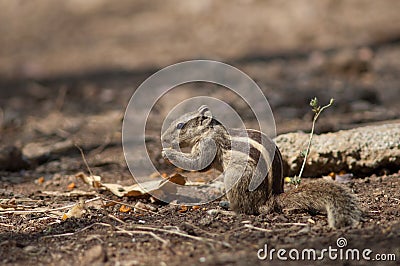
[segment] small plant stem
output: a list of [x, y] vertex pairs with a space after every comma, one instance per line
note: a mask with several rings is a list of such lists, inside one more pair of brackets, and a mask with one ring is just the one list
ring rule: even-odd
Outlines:
[[322, 112], [324, 110], [329, 107], [333, 104], [333, 99], [331, 99], [329, 104], [317, 109], [319, 111], [316, 111], [313, 119], [311, 133], [310, 131], [310, 136], [307, 148], [305, 153], [304, 158], [301, 169], [299, 175], [294, 177], [293, 180], [294, 184], [296, 184], [296, 188], [300, 183], [300, 182], [305, 166], [311, 147], [313, 137], [314, 133], [315, 127], [316, 122], [319, 116]]

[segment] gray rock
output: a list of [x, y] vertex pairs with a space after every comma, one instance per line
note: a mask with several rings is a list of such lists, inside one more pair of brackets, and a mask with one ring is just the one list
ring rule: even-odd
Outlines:
[[[369, 126], [318, 135], [314, 135], [310, 153], [304, 171], [304, 176], [317, 176], [343, 170], [353, 173], [362, 174], [370, 173], [378, 169], [387, 168], [391, 169], [396, 168], [400, 168], [400, 123]], [[301, 152], [306, 149], [308, 142], [309, 134], [305, 133], [290, 133], [277, 136], [275, 140], [282, 153], [284, 162], [287, 166], [287, 175], [292, 176], [299, 173], [303, 160]]]

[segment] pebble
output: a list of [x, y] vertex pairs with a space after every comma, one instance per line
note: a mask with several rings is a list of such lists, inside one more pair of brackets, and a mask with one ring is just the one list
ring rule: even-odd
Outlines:
[[220, 207], [226, 210], [228, 210], [230, 205], [229, 201], [220, 201], [219, 204]]
[[207, 211], [207, 214], [213, 216], [217, 215], [219, 212], [219, 210], [215, 209], [211, 209]]

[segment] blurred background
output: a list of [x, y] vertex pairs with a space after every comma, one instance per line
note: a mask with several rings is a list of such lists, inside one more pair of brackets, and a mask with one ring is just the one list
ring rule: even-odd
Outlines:
[[[208, 59], [225, 62], [243, 71], [256, 81], [269, 101], [275, 118], [277, 133], [310, 131], [313, 114], [309, 105], [311, 98], [317, 97], [323, 105], [334, 97], [335, 103], [320, 116], [316, 126], [316, 133], [332, 132], [366, 125], [400, 122], [400, 0], [394, 0], [163, 0], [0, 0], [0, 209], [29, 212], [25, 216], [2, 214], [0, 233], [0, 263], [32, 265], [34, 261], [49, 264], [56, 260], [63, 265], [110, 264], [116, 261], [122, 265], [180, 263], [184, 265], [191, 261], [221, 264], [238, 262], [247, 265], [260, 263], [254, 255], [255, 244], [264, 245], [266, 240], [283, 247], [294, 245], [305, 248], [326, 246], [336, 241], [334, 231], [325, 228], [325, 218], [290, 212], [286, 214], [269, 214], [260, 218], [211, 216], [184, 206], [178, 210], [172, 205], [143, 208], [159, 211], [160, 217], [136, 211], [136, 198], [117, 198], [105, 192], [100, 195], [129, 203], [125, 205], [90, 205], [83, 219], [73, 219], [60, 223], [61, 206], [70, 206], [80, 198], [97, 196], [87, 185], [75, 178], [75, 173], [84, 172], [101, 176], [103, 183], [132, 185], [132, 176], [127, 167], [121, 143], [121, 125], [128, 102], [135, 90], [143, 81], [162, 68], [185, 60]], [[348, 183], [372, 213], [366, 224], [345, 232], [350, 244], [363, 243], [356, 247], [368, 248], [388, 254], [398, 252], [393, 244], [398, 240], [398, 178], [388, 178], [393, 157], [381, 157], [379, 161], [389, 165], [388, 169], [375, 168], [372, 176]], [[236, 95], [220, 86], [197, 82], [178, 87], [159, 101], [148, 119], [146, 136], [147, 154], [138, 149], [131, 149], [133, 159], [148, 155], [158, 171], [145, 178], [154, 178], [182, 172], [161, 157], [160, 129], [165, 116], [175, 104], [191, 96], [204, 95], [221, 99], [234, 108], [249, 125], [256, 122], [248, 106]], [[143, 225], [151, 229], [166, 229], [196, 236], [196, 243], [177, 236], [163, 239], [165, 233], [154, 231], [157, 240], [143, 234], [132, 236], [125, 225]], [[184, 176], [198, 184], [220, 175], [218, 171], [211, 170], [203, 174], [184, 172]], [[339, 168], [327, 153], [320, 157], [327, 162], [326, 174]], [[272, 234], [242, 227], [249, 222], [257, 226], [272, 228]], [[92, 226], [106, 221], [126, 229], [121, 229]], [[56, 211], [33, 214], [29, 206]], [[313, 225], [305, 227], [286, 223], [292, 220]], [[317, 163], [308, 174], [319, 177], [322, 170], [315, 171]], [[135, 211], [125, 213], [121, 207], [135, 206]], [[366, 177], [364, 172], [358, 173], [345, 166], [343, 170]], [[348, 165], [359, 155], [358, 151], [349, 157]], [[369, 144], [375, 149], [383, 146], [376, 145], [372, 137]], [[335, 158], [348, 155], [337, 151]], [[228, 249], [225, 240], [233, 245]], [[83, 148], [83, 157], [77, 147]]]
[[[278, 133], [309, 129], [312, 116], [308, 104], [310, 99], [316, 95], [324, 104], [332, 97], [337, 101], [317, 126], [317, 132], [333, 131], [371, 123], [396, 121], [400, 113], [398, 105], [400, 96], [400, 2], [395, 0], [370, 1], [308, 0], [289, 1], [269, 0], [216, 1], [206, 0], [167, 1], [125, 0], [116, 1], [98, 0], [76, 0], [54, 1], [50, 0], [14, 1], [0, 0], [0, 116], [2, 140], [22, 145], [26, 139], [32, 139], [32, 131], [22, 136], [23, 129], [31, 117], [47, 117], [56, 111], [62, 113], [63, 117], [105, 113], [111, 110], [123, 113], [129, 99], [136, 87], [154, 72], [171, 64], [190, 59], [211, 59], [226, 62], [244, 71], [259, 84], [269, 100], [275, 115]], [[210, 88], [210, 95], [231, 101], [225, 92]], [[231, 104], [241, 112], [246, 113], [239, 103], [232, 97]], [[157, 110], [163, 114], [163, 106]]]

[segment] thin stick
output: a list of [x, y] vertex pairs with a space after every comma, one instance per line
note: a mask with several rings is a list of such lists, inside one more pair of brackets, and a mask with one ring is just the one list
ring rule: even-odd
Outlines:
[[274, 225], [279, 225], [288, 226], [292, 225], [299, 226], [309, 226], [309, 224], [303, 223], [277, 223]]
[[[252, 226], [254, 225], [249, 224], [245, 224], [244, 227], [251, 229], [252, 229], [264, 232], [269, 232], [267, 233], [273, 232], [277, 232], [285, 231], [289, 230], [285, 228], [286, 229], [268, 229]], [[290, 224], [289, 222], [288, 224]]]
[[[0, 211], [0, 214], [20, 214], [39, 213], [43, 213], [57, 211], [71, 208], [75, 206], [77, 204], [71, 204], [73, 205], [69, 205], [52, 209], [37, 209], [22, 211], [24, 210], [19, 210], [12, 211], [14, 210], [6, 211]], [[95, 201], [100, 199], [100, 197], [97, 197], [84, 201], [85, 204], [90, 202]]]
[[125, 225], [126, 223], [120, 219], [110, 214], [108, 214], [108, 218], [109, 217], [118, 222]]
[[254, 225], [249, 224], [245, 224], [244, 227], [251, 229], [252, 229], [264, 232], [273, 232], [274, 230], [262, 228], [253, 226]]
[[[44, 200], [35, 200], [27, 198], [19, 198], [21, 199], [16, 198], [15, 201], [18, 202], [39, 202]], [[0, 199], [0, 201], [8, 201], [11, 199], [7, 198], [4, 198]]]
[[56, 237], [71, 236], [75, 234], [76, 233], [66, 233], [62, 234], [54, 235], [45, 236], [41, 237], [41, 239], [50, 238]]
[[94, 223], [79, 230], [74, 233], [77, 233], [82, 232], [86, 230], [91, 228], [92, 227], [96, 225], [100, 225], [110, 227], [114, 227], [111, 224], [99, 222], [95, 222], [97, 223]]
[[122, 230], [115, 232], [118, 233], [122, 234], [127, 234], [131, 236], [133, 236], [133, 234], [144, 234], [149, 235], [163, 243], [164, 247], [165, 246], [169, 245], [169, 241], [164, 239], [152, 232], [146, 231], [141, 231], [137, 230], [129, 231], [122, 229]]
[[13, 227], [13, 225], [8, 224], [0, 223], [0, 226], [11, 227]]
[[71, 236], [84, 231], [91, 228], [92, 227], [96, 225], [100, 225], [110, 227], [114, 227], [111, 225], [106, 223], [102, 223], [98, 222], [99, 223], [94, 223], [75, 232], [71, 233], [66, 233], [62, 234], [54, 235], [43, 236], [42, 239], [46, 238], [59, 237], [67, 236]]
[[[166, 247], [169, 243], [169, 241], [164, 239], [163, 239], [154, 233], [153, 232], [143, 231], [134, 230], [132, 231], [124, 230], [126, 229], [116, 226], [114, 228], [118, 230], [114, 233], [120, 233], [127, 234], [131, 236], [133, 236], [133, 234], [145, 234], [149, 235], [163, 243]], [[57, 237], [71, 236], [89, 229], [96, 225], [100, 225], [110, 227], [114, 227], [112, 225], [105, 223], [94, 223], [77, 231], [73, 233], [67, 233], [55, 235], [45, 236], [42, 237], [42, 239], [46, 238]]]
[[190, 235], [177, 231], [173, 231], [160, 228], [151, 227], [141, 226], [135, 226], [135, 228], [140, 229], [146, 230], [150, 230], [162, 232], [170, 234], [173, 234], [188, 238], [203, 242], [209, 242], [218, 243], [228, 247], [232, 247], [231, 246], [230, 244], [226, 242], [222, 242], [212, 239], [201, 237], [194, 236]]
[[88, 164], [83, 151], [81, 147], [79, 147], [76, 143], [75, 145], [79, 150], [81, 154], [83, 160], [86, 166], [88, 171], [89, 171], [90, 176], [93, 176], [93, 174]]

